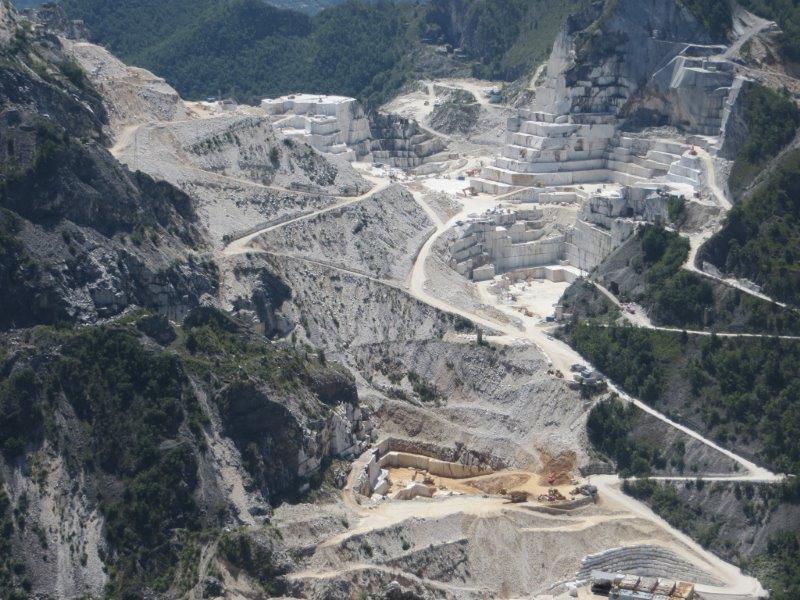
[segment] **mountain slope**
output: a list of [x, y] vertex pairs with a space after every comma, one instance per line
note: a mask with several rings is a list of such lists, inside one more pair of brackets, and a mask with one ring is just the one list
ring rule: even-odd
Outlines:
[[749, 279], [760, 285], [767, 294], [781, 301], [796, 305], [800, 304], [800, 273], [797, 268], [800, 257], [800, 164], [800, 150], [794, 149], [783, 156], [756, 189], [733, 208], [727, 218], [723, 229], [701, 249], [699, 259], [712, 263], [722, 271], [737, 277]]
[[0, 203], [3, 251], [0, 255], [0, 278], [19, 294], [4, 295], [1, 327], [63, 322], [91, 322], [120, 313], [132, 304], [167, 310], [177, 314], [195, 304], [203, 293], [213, 292], [217, 285], [215, 268], [196, 254], [206, 248], [205, 235], [199, 230], [191, 198], [173, 187], [122, 167], [104, 147], [106, 114], [100, 98], [77, 65], [45, 34], [32, 31], [11, 12], [5, 11], [3, 28], [8, 40], [0, 48], [4, 65], [0, 77], [0, 96], [4, 109], [0, 117], [0, 136], [4, 141], [0, 155]]
[[248, 100], [300, 91], [344, 94], [382, 102], [386, 90], [393, 89], [400, 81], [394, 73], [402, 69], [402, 60], [407, 48], [407, 23], [413, 9], [384, 2], [375, 5], [351, 1], [324, 11], [312, 18], [303, 13], [271, 7], [260, 0], [202, 0], [198, 2], [181, 1], [166, 3], [149, 0], [121, 3], [104, 0], [66, 0], [63, 5], [71, 16], [85, 19], [94, 37], [126, 61], [160, 73], [186, 98], [206, 97], [220, 92]]
[[303, 13], [275, 8], [257, 0], [180, 0], [168, 3], [146, 0], [121, 3], [108, 0], [62, 0], [71, 17], [84, 19], [94, 39], [105, 45], [123, 59], [163, 75], [187, 99], [219, 94], [234, 94], [245, 100], [309, 90], [355, 96], [374, 106], [383, 103], [409, 79], [412, 72], [435, 68], [445, 59], [424, 42], [461, 47], [465, 55], [455, 66], [471, 66], [475, 76], [511, 80], [520, 77], [546, 57], [559, 28], [570, 13], [586, 4], [588, 0], [507, 0], [501, 3], [482, 0], [437, 0], [423, 5], [404, 2], [352, 0], [327, 8], [311, 17]]
[[[175, 598], [193, 590], [202, 595], [201, 579], [211, 567], [222, 577], [229, 565], [248, 568], [234, 548], [245, 547], [260, 557], [253, 580], [239, 572], [237, 585], [246, 589], [282, 590], [280, 576], [292, 564], [269, 531], [258, 533], [273, 504], [293, 496], [326, 468], [332, 458], [358, 447], [365, 438], [354, 380], [348, 371], [303, 348], [277, 345], [211, 307], [219, 287], [219, 273], [208, 257], [208, 234], [198, 223], [194, 199], [169, 184], [123, 167], [106, 149], [107, 116], [99, 94], [52, 33], [34, 28], [5, 3], [0, 4], [0, 250], [0, 550], [0, 597], [14, 600], [33, 597]], [[292, 294], [268, 268], [262, 268], [252, 301], [265, 321]], [[253, 532], [230, 540], [222, 534], [245, 523]]]
[[478, 61], [473, 73], [479, 78], [513, 80], [521, 76], [548, 57], [557, 32], [568, 16], [588, 5], [588, 0], [555, 1], [551, 0], [510, 0], [502, 2], [495, 2], [484, 0], [433, 0], [424, 15], [421, 25], [423, 39], [438, 42], [446, 42], [461, 48], [471, 58]]

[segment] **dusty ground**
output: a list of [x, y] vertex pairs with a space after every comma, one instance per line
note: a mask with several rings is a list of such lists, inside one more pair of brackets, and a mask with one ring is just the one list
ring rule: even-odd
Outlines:
[[389, 579], [403, 572], [426, 587], [457, 598], [524, 597], [551, 592], [549, 582], [571, 581], [579, 569], [582, 557], [609, 549], [609, 539], [617, 546], [634, 548], [643, 545], [664, 549], [671, 558], [669, 564], [653, 561], [649, 572], [703, 582], [708, 590], [717, 589], [721, 579], [730, 576], [713, 557], [673, 537], [662, 523], [652, 521], [643, 514], [632, 513], [616, 494], [609, 493], [596, 505], [557, 515], [536, 512], [523, 505], [511, 505], [502, 499], [469, 494], [430, 500], [388, 501], [372, 507], [359, 509], [360, 518], [348, 530], [318, 545], [299, 571], [290, 576], [296, 590], [317, 598], [324, 585], [331, 586], [365, 572], [380, 573]]
[[426, 474], [410, 468], [388, 468], [391, 485], [389, 495], [405, 487], [412, 482], [421, 482], [428, 478], [433, 480], [433, 484], [439, 491], [451, 491], [463, 494], [480, 495], [503, 495], [508, 492], [515, 491], [529, 492], [532, 499], [547, 493], [549, 489], [556, 488], [565, 498], [570, 499], [569, 493], [575, 486], [570, 484], [564, 485], [548, 485], [546, 476], [524, 471], [503, 471], [477, 477], [462, 479], [455, 479]]

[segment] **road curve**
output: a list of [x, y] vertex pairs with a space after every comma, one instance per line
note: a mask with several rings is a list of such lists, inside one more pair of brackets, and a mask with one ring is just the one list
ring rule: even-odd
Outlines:
[[[425, 263], [437, 239], [457, 222], [465, 217], [466, 209], [448, 221], [438, 226], [436, 231], [424, 244], [414, 264], [411, 275], [409, 292], [415, 298], [440, 310], [460, 315], [476, 324], [498, 331], [511, 338], [524, 339], [536, 345], [555, 367], [567, 372], [571, 363], [587, 363], [583, 357], [566, 344], [546, 334], [544, 330], [533, 327], [525, 327], [522, 331], [511, 325], [497, 322], [462, 309], [429, 294], [424, 288], [426, 278]], [[613, 382], [609, 382], [609, 387], [623, 399], [635, 405], [645, 412], [730, 458], [742, 467], [753, 478], [766, 481], [782, 481], [785, 476], [775, 474], [724, 448], [698, 433], [670, 419], [665, 415], [619, 389]]]
[[369, 191], [359, 196], [349, 197], [340, 197], [339, 201], [326, 207], [283, 221], [279, 223], [270, 225], [230, 242], [222, 251], [223, 254], [228, 256], [250, 252], [255, 250], [251, 245], [254, 240], [263, 234], [281, 227], [320, 215], [367, 199], [385, 190], [394, 184], [390, 182], [384, 182], [377, 185]]

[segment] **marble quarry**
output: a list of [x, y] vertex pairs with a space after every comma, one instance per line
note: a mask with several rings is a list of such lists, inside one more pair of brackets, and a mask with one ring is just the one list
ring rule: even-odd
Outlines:
[[[703, 30], [686, 11], [677, 10], [674, 4], [645, 0], [619, 0], [627, 6], [606, 19], [592, 14], [571, 18], [557, 40], [547, 66], [547, 75], [529, 108], [508, 119], [505, 145], [500, 155], [471, 182], [476, 191], [494, 194], [507, 194], [523, 188], [566, 186], [606, 182], [628, 185], [654, 180], [683, 185], [699, 186], [702, 169], [698, 168], [696, 155], [689, 154], [691, 146], [672, 139], [649, 139], [626, 132], [627, 124], [641, 126], [674, 126], [690, 144], [712, 146], [719, 143], [730, 115], [736, 105], [745, 79], [734, 72], [734, 64], [722, 57], [723, 47], [712, 45]], [[656, 15], [665, 26], [655, 31], [649, 28]], [[637, 60], [623, 60], [627, 54], [636, 54]]]
[[[477, 282], [489, 280], [500, 274], [526, 269], [557, 265], [574, 267], [581, 271], [591, 271], [634, 233], [638, 224], [643, 222], [662, 223], [666, 221], [669, 198], [675, 194], [668, 185], [648, 182], [638, 182], [628, 186], [608, 186], [591, 189], [575, 188], [541, 188], [526, 198], [518, 197], [516, 202], [561, 203], [579, 203], [580, 207], [575, 223], [563, 233], [546, 230], [540, 208], [521, 208], [517, 210], [493, 210], [472, 219], [461, 227], [458, 238], [451, 247], [450, 266], [462, 275]], [[534, 277], [555, 280], [547, 271], [533, 273]]]
[[371, 155], [374, 161], [379, 162], [393, 168], [399, 168], [421, 174], [427, 170], [435, 171], [435, 164], [447, 159], [450, 155], [442, 156], [448, 144], [441, 138], [433, 135], [419, 126], [417, 122], [397, 115], [380, 112], [371, 115], [371, 124], [373, 138], [371, 142]]
[[[354, 492], [367, 497], [386, 495], [390, 488], [389, 468], [410, 468], [425, 472], [433, 476], [461, 479], [490, 474], [494, 471], [488, 465], [472, 462], [469, 453], [463, 456], [458, 461], [448, 460], [444, 457], [438, 458], [429, 454], [437, 454], [436, 448], [432, 453], [429, 446], [418, 450], [428, 454], [420, 454], [414, 451], [398, 450], [393, 448], [408, 445], [399, 443], [391, 437], [377, 443], [369, 458], [361, 467], [353, 487]], [[419, 482], [418, 487], [410, 486], [397, 492], [394, 498], [407, 500], [417, 496], [431, 497], [436, 490]], [[414, 450], [413, 446], [408, 450]]]
[[477, 281], [492, 279], [497, 274], [517, 269], [556, 264], [563, 256], [564, 236], [556, 234], [546, 237], [541, 211], [536, 209], [513, 211], [490, 211], [463, 226], [460, 235], [451, 248], [451, 266], [462, 275]]
[[306, 94], [296, 94], [273, 99], [265, 99], [261, 101], [261, 109], [276, 120], [272, 123], [285, 137], [306, 142], [320, 152], [339, 155], [351, 161], [362, 159], [371, 152], [371, 134], [369, 121], [357, 100], [349, 97]]
[[688, 47], [684, 53], [676, 57], [662, 69], [655, 73], [644, 89], [642, 100], [632, 107], [640, 115], [651, 115], [642, 119], [647, 124], [668, 124], [688, 133], [710, 136], [720, 136], [726, 111], [735, 101], [744, 78], [734, 74], [734, 64], [724, 59], [690, 56], [698, 52], [696, 47]]

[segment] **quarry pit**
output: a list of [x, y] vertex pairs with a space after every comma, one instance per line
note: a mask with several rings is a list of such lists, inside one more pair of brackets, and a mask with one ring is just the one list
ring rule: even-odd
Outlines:
[[[159, 104], [145, 111], [117, 88], [114, 154], [123, 162], [202, 195], [201, 217], [215, 237], [222, 274], [221, 304], [256, 320], [264, 285], [253, 273], [268, 266], [286, 281], [292, 297], [266, 322], [283, 340], [316, 348], [353, 371], [365, 410], [349, 410], [328, 432], [337, 458], [352, 464], [344, 487], [330, 503], [280, 507], [271, 524], [292, 533], [299, 562], [289, 577], [295, 597], [321, 598], [334, 587], [354, 592], [399, 581], [403, 587], [446, 598], [592, 598], [593, 570], [617, 576], [636, 575], [632, 590], [643, 589], [642, 577], [691, 582], [704, 599], [748, 600], [764, 595], [759, 582], [705, 550], [622, 491], [620, 479], [591, 458], [585, 433], [587, 413], [601, 397], [577, 392], [563, 376], [585, 360], [553, 335], [562, 295], [646, 225], [669, 223], [669, 202], [682, 197], [688, 212], [714, 215], [701, 227], [686, 230], [694, 254], [731, 205], [717, 182], [721, 146], [744, 80], [718, 48], [653, 40], [644, 23], [634, 23], [631, 36], [663, 69], [624, 79], [604, 64], [585, 81], [573, 82], [565, 73], [574, 40], [560, 36], [531, 104], [518, 109], [492, 103], [482, 90], [490, 83], [471, 80], [426, 81], [370, 118], [354, 99], [306, 93], [270, 99], [254, 107], [179, 102], [157, 81]], [[728, 471], [696, 475], [763, 480], [774, 476], [612, 387], [615, 392], [687, 442], [736, 465]], [[475, 96], [478, 119], [471, 134], [438, 132], [430, 126], [436, 100], [456, 88]], [[648, 81], [646, 99], [673, 98], [678, 114], [661, 115], [672, 125], [627, 129], [619, 106], [636, 95], [627, 81]], [[74, 52], [109, 89], [104, 50], [79, 43]], [[235, 481], [243, 521], [251, 524], [246, 487]], [[304, 327], [282, 328], [294, 320]]]

